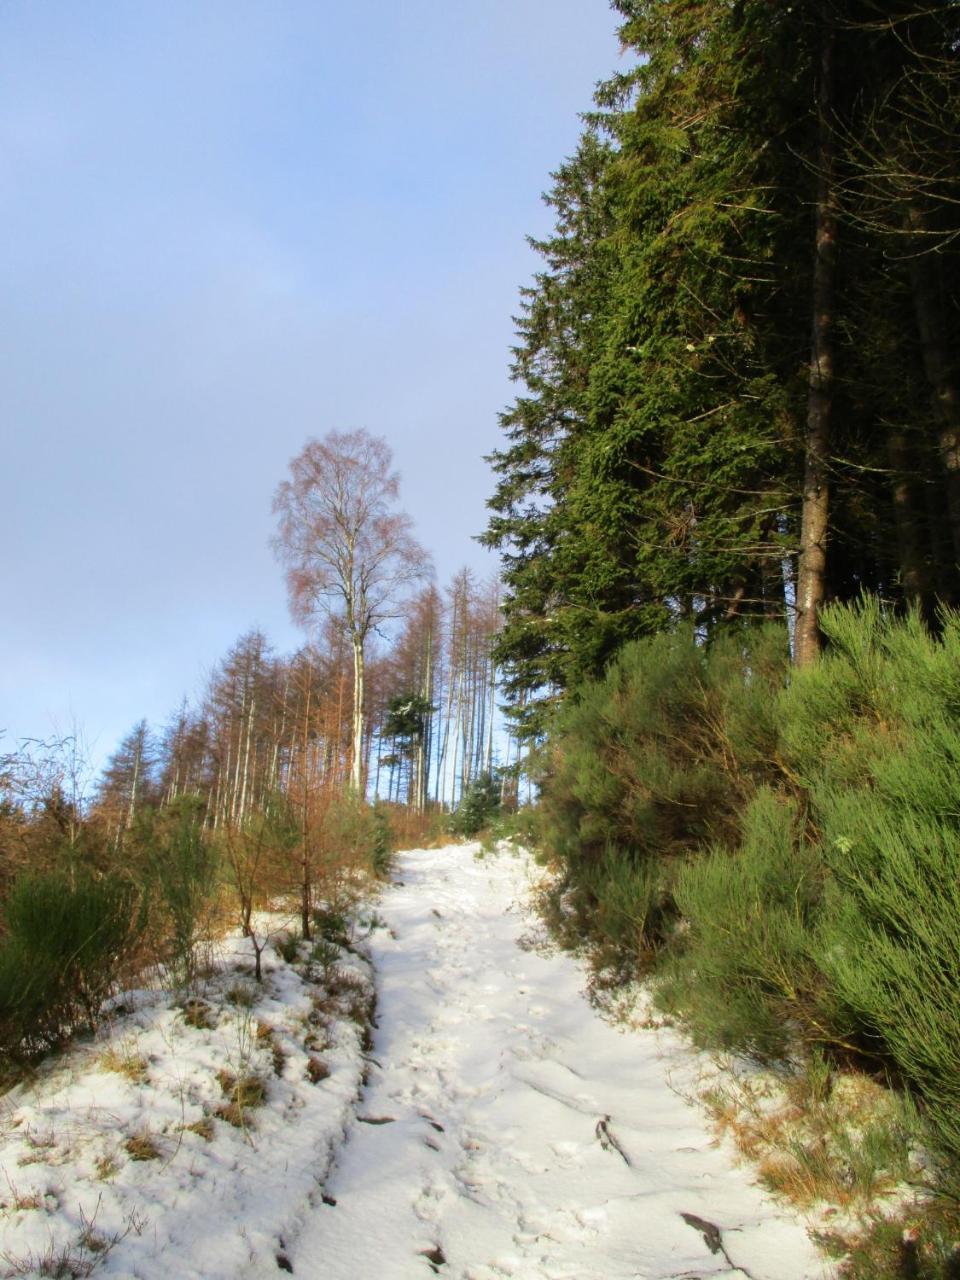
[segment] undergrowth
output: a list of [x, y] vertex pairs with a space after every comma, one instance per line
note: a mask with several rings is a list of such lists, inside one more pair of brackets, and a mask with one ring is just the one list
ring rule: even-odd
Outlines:
[[[718, 1120], [736, 1133], [770, 1187], [800, 1203], [829, 1202], [867, 1222], [885, 1196], [891, 1213], [906, 1182], [917, 1184], [906, 1246], [886, 1226], [844, 1233], [851, 1277], [940, 1276], [951, 1265], [948, 1238], [960, 1188], [960, 727], [960, 617], [946, 613], [936, 637], [914, 616], [897, 620], [871, 599], [858, 606], [826, 609], [821, 621], [829, 646], [819, 663], [800, 672], [789, 668], [786, 632], [776, 626], [728, 633], [706, 644], [690, 629], [658, 635], [625, 647], [602, 678], [579, 689], [559, 708], [543, 759], [539, 816], [541, 856], [554, 876], [540, 903], [558, 942], [590, 950], [595, 990], [649, 973], [659, 1005], [707, 1049], [732, 1051], [781, 1070], [801, 1064], [793, 1099], [782, 1107], [755, 1106], [749, 1097], [713, 1100]], [[830, 1082], [829, 1097], [815, 1095], [819, 1075]]]

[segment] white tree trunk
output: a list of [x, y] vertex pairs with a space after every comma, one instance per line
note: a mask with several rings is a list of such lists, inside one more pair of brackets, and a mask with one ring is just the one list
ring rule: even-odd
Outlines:
[[353, 646], [354, 670], [351, 787], [357, 796], [362, 796], [364, 755], [363, 747], [364, 723], [364, 658], [363, 639], [355, 635], [352, 642]]

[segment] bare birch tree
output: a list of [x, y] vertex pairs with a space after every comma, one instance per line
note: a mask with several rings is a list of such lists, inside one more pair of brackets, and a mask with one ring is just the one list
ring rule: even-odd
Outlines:
[[392, 455], [385, 441], [361, 430], [349, 433], [331, 432], [321, 440], [311, 439], [290, 463], [290, 478], [280, 483], [273, 502], [279, 529], [273, 546], [286, 571], [291, 610], [296, 620], [309, 626], [325, 614], [339, 619], [350, 642], [353, 656], [353, 693], [350, 785], [360, 795], [364, 788], [364, 681], [366, 644], [372, 631], [392, 618], [412, 588], [432, 573], [427, 554], [412, 537], [410, 517], [393, 508], [399, 493], [399, 476], [391, 470]]

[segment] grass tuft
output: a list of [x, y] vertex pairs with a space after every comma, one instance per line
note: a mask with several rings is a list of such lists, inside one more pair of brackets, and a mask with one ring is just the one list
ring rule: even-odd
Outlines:
[[320, 1058], [315, 1055], [311, 1055], [308, 1061], [306, 1069], [306, 1074], [311, 1083], [317, 1084], [329, 1077], [331, 1073], [328, 1065]]
[[236, 983], [226, 991], [225, 996], [226, 1001], [240, 1009], [251, 1009], [256, 1001], [257, 993], [254, 987], [249, 983]]
[[814, 1058], [806, 1068], [783, 1080], [775, 1076], [733, 1077], [726, 1083], [715, 1087], [702, 1096], [719, 1133], [729, 1136], [746, 1158], [756, 1162], [764, 1185], [803, 1209], [824, 1203], [854, 1214], [870, 1213], [880, 1201], [891, 1197], [918, 1173], [916, 1162], [917, 1122], [906, 1101], [863, 1074], [832, 1074], [820, 1058]]
[[215, 1028], [217, 1021], [216, 1011], [208, 1002], [198, 997], [190, 997], [181, 1004], [181, 1011], [184, 1022], [188, 1025], [199, 1030], [209, 1030]]
[[184, 1126], [184, 1130], [196, 1134], [204, 1140], [208, 1142], [212, 1141], [215, 1131], [215, 1127], [210, 1116], [204, 1116], [198, 1120]]
[[103, 1069], [121, 1075], [133, 1084], [140, 1084], [146, 1080], [149, 1063], [147, 1059], [139, 1052], [135, 1041], [130, 1038], [126, 1038], [117, 1043], [109, 1045], [98, 1058], [98, 1065]]
[[222, 1069], [216, 1077], [227, 1100], [216, 1109], [214, 1115], [237, 1128], [247, 1128], [246, 1112], [260, 1106], [265, 1102], [267, 1093], [266, 1083], [261, 1076], [252, 1073], [242, 1074], [238, 1076], [226, 1069]]
[[132, 1161], [148, 1161], [161, 1158], [162, 1153], [153, 1136], [148, 1131], [142, 1131], [131, 1136], [125, 1141], [124, 1147]]

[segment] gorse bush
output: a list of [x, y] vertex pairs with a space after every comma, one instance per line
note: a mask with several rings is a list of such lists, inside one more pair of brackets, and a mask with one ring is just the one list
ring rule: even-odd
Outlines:
[[86, 873], [55, 872], [42, 874], [22, 874], [14, 883], [2, 909], [3, 936], [0, 945], [0, 1052], [15, 1059], [27, 1059], [66, 1039], [78, 1027], [95, 1021], [102, 1003], [145, 923], [137, 891], [130, 883], [116, 876], [96, 878]]
[[135, 834], [135, 843], [143, 860], [148, 890], [152, 895], [154, 916], [160, 917], [161, 957], [170, 967], [178, 983], [188, 984], [194, 978], [197, 945], [207, 930], [208, 919], [219, 883], [220, 863], [217, 848], [203, 828], [201, 806], [188, 799], [175, 802], [162, 811], [148, 810], [141, 816]]
[[652, 858], [629, 859], [619, 849], [609, 848], [583, 868], [579, 900], [581, 908], [589, 901], [592, 931], [602, 940], [603, 949], [598, 958], [606, 968], [615, 968], [619, 959], [626, 975], [644, 965], [650, 939], [663, 936], [666, 921], [673, 917], [672, 900], [664, 885], [662, 867]]
[[831, 910], [825, 920], [822, 963], [849, 1023], [893, 1061], [899, 1074], [919, 1092], [935, 1143], [960, 1167], [960, 844], [960, 619], [948, 616], [941, 639], [931, 640], [915, 617], [899, 622], [883, 616], [875, 603], [867, 602], [858, 610], [829, 609], [822, 622], [832, 645], [821, 663], [783, 695], [785, 736], [791, 759], [809, 791], [831, 880]]
[[801, 836], [801, 820], [796, 804], [763, 786], [745, 810], [741, 842], [734, 851], [716, 849], [686, 864], [676, 880], [675, 898], [684, 923], [665, 962], [659, 993], [662, 1004], [686, 1014], [698, 1040], [707, 1046], [745, 1050], [762, 1059], [785, 1057], [798, 1031], [814, 1034], [824, 996], [822, 975], [815, 959], [823, 893], [823, 865], [817, 848]]
[[595, 924], [613, 942], [612, 929], [622, 928], [631, 948], [660, 946], [672, 928], [671, 887], [683, 856], [711, 842], [729, 842], [737, 836], [741, 811], [758, 780], [772, 771], [776, 747], [774, 696], [783, 681], [787, 660], [785, 636], [772, 627], [729, 637], [706, 651], [689, 627], [628, 645], [603, 679], [587, 685], [558, 712], [541, 784], [540, 831], [544, 851], [559, 866], [571, 908]]
[[542, 785], [540, 823], [545, 853], [558, 871], [558, 895], [608, 965], [611, 948], [628, 964], [640, 949], [656, 960], [661, 1001], [682, 1013], [699, 1041], [774, 1059], [812, 1048], [869, 1062], [911, 1087], [926, 1120], [931, 1140], [954, 1170], [960, 1170], [960, 704], [960, 618], [947, 615], [940, 636], [930, 636], [917, 617], [894, 619], [872, 600], [826, 610], [821, 621], [829, 644], [821, 661], [807, 670], [788, 670], [784, 629], [763, 629], [702, 644], [687, 630], [628, 645], [602, 679], [581, 689], [556, 715]]

